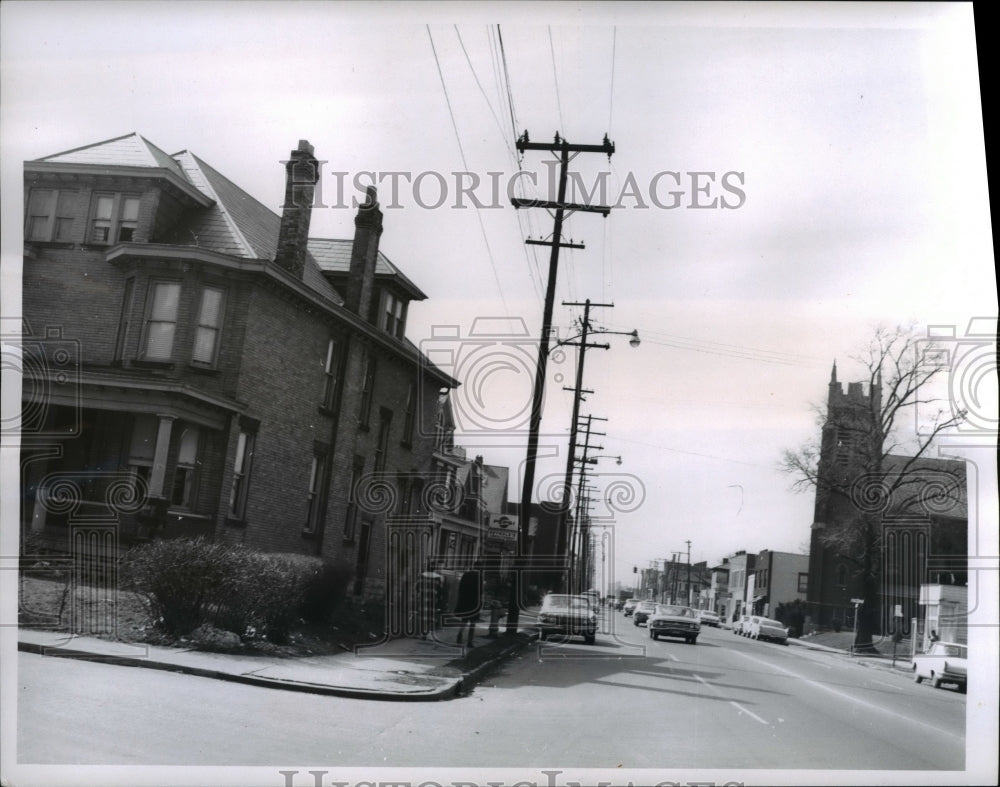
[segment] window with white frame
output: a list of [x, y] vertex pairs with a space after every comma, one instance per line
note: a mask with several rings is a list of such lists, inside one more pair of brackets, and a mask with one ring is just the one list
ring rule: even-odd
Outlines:
[[200, 431], [196, 426], [186, 425], [181, 434], [171, 497], [171, 505], [182, 508], [193, 509], [196, 494], [198, 469], [199, 465]]
[[94, 200], [88, 241], [92, 243], [107, 244], [131, 241], [137, 228], [140, 201], [138, 196], [131, 196], [119, 194], [96, 194]]
[[382, 297], [382, 312], [381, 327], [394, 337], [402, 339], [405, 331], [406, 302], [387, 290], [383, 290]]
[[328, 342], [327, 350], [324, 365], [324, 372], [325, 378], [322, 405], [325, 409], [332, 410], [336, 407], [339, 385], [340, 353], [340, 343], [337, 338], [331, 337]]
[[386, 466], [389, 442], [389, 438], [393, 413], [389, 410], [385, 408], [380, 408], [379, 432], [376, 445], [375, 458], [375, 468], [376, 472], [383, 471]]
[[181, 286], [179, 282], [170, 282], [158, 281], [151, 284], [146, 320], [143, 359], [154, 361], [169, 361], [172, 356], [180, 296]]
[[234, 471], [229, 504], [229, 517], [240, 520], [245, 519], [250, 475], [254, 450], [255, 434], [247, 430], [241, 430], [238, 435], [234, 465]]
[[219, 347], [219, 338], [221, 333], [224, 303], [224, 291], [218, 288], [210, 287], [205, 287], [202, 292], [192, 354], [192, 361], [197, 364], [214, 365], [216, 360]]
[[403, 433], [401, 439], [401, 445], [408, 447], [412, 445], [415, 424], [416, 404], [416, 383], [410, 382], [408, 389], [404, 413]]
[[25, 231], [25, 241], [45, 241], [68, 242], [72, 240], [72, 229], [77, 207], [78, 192], [73, 190], [33, 189], [28, 201], [27, 220]]
[[371, 353], [367, 353], [364, 360], [361, 400], [360, 404], [359, 421], [361, 426], [365, 427], [369, 426], [374, 390], [376, 361]]
[[312, 534], [318, 531], [321, 524], [324, 506], [324, 496], [323, 491], [327, 464], [327, 454], [318, 452], [312, 459], [308, 485], [306, 523], [303, 529], [305, 533]]

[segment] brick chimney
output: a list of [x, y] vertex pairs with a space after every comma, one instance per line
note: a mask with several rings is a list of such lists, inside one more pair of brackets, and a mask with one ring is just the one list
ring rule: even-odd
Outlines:
[[361, 205], [355, 218], [355, 234], [353, 242], [345, 300], [346, 307], [366, 320], [370, 320], [371, 304], [373, 296], [375, 272], [380, 237], [383, 227], [382, 222], [383, 216], [377, 201], [377, 189], [373, 186], [368, 186], [366, 192], [366, 202]]
[[297, 149], [292, 151], [286, 164], [286, 187], [275, 259], [277, 264], [297, 278], [302, 278], [307, 250], [307, 244], [315, 187], [320, 178], [319, 163], [314, 156], [313, 146], [307, 140], [300, 140]]

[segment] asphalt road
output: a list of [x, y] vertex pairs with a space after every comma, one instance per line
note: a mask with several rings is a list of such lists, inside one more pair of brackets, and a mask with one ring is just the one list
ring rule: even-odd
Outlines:
[[19, 654], [18, 761], [25, 763], [192, 765], [253, 765], [327, 763], [340, 766], [481, 767], [545, 767], [568, 764], [579, 768], [961, 770], [965, 762], [965, 694], [915, 684], [906, 676], [863, 667], [844, 658], [735, 637], [727, 630], [705, 629], [696, 646], [679, 640], [655, 641], [615, 612], [613, 634], [601, 633], [594, 647], [578, 642], [534, 647], [508, 663], [466, 697], [438, 703], [393, 703], [318, 696], [242, 685], [165, 672]]

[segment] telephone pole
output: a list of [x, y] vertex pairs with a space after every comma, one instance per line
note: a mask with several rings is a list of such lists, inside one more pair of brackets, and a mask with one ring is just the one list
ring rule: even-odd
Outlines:
[[[573, 245], [562, 243], [562, 230], [566, 211], [597, 212], [607, 217], [611, 207], [569, 204], [565, 202], [570, 154], [589, 153], [603, 153], [610, 157], [616, 151], [606, 134], [601, 145], [571, 145], [556, 133], [553, 143], [531, 143], [527, 131], [515, 142], [518, 152], [545, 151], [560, 154], [560, 168], [557, 202], [513, 198], [512, 203], [516, 210], [523, 207], [541, 207], [554, 211], [554, 226], [550, 241], [535, 241], [535, 245], [550, 245], [551, 249], [545, 302], [534, 384], [521, 502], [517, 548], [517, 567], [523, 569], [527, 558], [528, 532], [537, 458], [539, 434], [544, 396], [544, 389], [558, 269], [559, 248]], [[518, 571], [517, 581], [512, 584], [508, 607], [506, 632], [516, 634], [519, 622], [520, 604], [519, 584], [521, 575]]]

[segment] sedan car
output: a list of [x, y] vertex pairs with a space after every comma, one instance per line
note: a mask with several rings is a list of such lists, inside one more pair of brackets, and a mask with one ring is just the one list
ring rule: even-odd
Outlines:
[[709, 610], [700, 610], [698, 613], [698, 617], [701, 624], [716, 627], [720, 627], [721, 623], [721, 620], [718, 614]]
[[645, 623], [650, 615], [655, 612], [656, 604], [651, 601], [641, 601], [636, 607], [632, 615], [634, 625], [639, 626]]
[[784, 626], [779, 621], [759, 616], [751, 616], [747, 635], [752, 639], [764, 640], [768, 640], [787, 645], [788, 635], [788, 629]]
[[701, 627], [696, 611], [688, 607], [676, 605], [656, 605], [656, 610], [649, 618], [648, 622], [649, 636], [656, 641], [660, 636], [684, 638], [689, 644], [695, 644]]
[[537, 621], [539, 639], [542, 640], [551, 635], [567, 638], [571, 636], [582, 636], [587, 644], [595, 643], [597, 624], [597, 616], [588, 598], [581, 595], [549, 594], [543, 598]]
[[933, 687], [938, 688], [944, 683], [956, 684], [961, 692], [965, 692], [967, 685], [967, 646], [955, 643], [941, 642], [934, 642], [929, 651], [915, 655], [912, 660], [915, 683], [921, 683], [925, 677], [930, 680]]
[[628, 598], [624, 603], [622, 609], [625, 617], [631, 616], [639, 602], [638, 599], [632, 598]]

